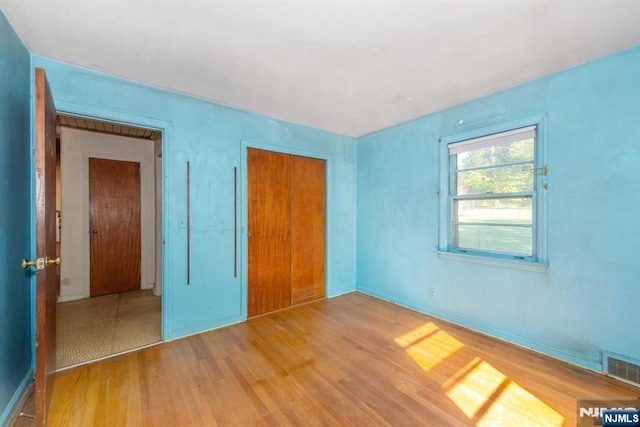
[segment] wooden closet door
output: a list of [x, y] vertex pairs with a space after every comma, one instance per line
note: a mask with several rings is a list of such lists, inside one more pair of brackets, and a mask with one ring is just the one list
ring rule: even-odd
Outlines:
[[297, 303], [325, 296], [325, 160], [296, 156], [292, 156], [292, 303]]
[[290, 155], [255, 149], [248, 149], [247, 155], [248, 173], [248, 317], [291, 306], [291, 162]]

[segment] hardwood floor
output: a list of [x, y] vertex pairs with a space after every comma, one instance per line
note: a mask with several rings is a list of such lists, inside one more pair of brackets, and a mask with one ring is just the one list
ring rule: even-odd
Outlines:
[[243, 323], [174, 341], [58, 373], [55, 380], [49, 419], [49, 425], [80, 426], [103, 425], [107, 426], [320, 425], [468, 426], [473, 425], [552, 426], [576, 424], [576, 399], [580, 397], [634, 397], [640, 395], [639, 389], [611, 379], [359, 293], [353, 293], [328, 300], [321, 300], [251, 319]]

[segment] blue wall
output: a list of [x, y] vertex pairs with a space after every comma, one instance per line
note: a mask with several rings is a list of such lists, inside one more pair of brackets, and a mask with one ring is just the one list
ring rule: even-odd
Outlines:
[[[62, 63], [33, 55], [33, 65], [45, 68], [58, 110], [164, 129], [163, 150], [164, 192], [163, 197], [165, 250], [163, 288], [163, 331], [165, 338], [171, 338], [242, 320], [246, 317], [246, 283], [245, 234], [239, 230], [239, 276], [234, 279], [234, 219], [233, 168], [238, 167], [239, 205], [239, 225], [246, 225], [246, 201], [244, 160], [247, 146], [261, 147], [324, 158], [328, 161], [327, 264], [327, 295], [334, 295], [355, 290], [355, 142], [352, 138], [227, 107], [192, 97]], [[186, 161], [191, 165], [191, 284], [186, 283], [186, 228], [179, 228], [179, 218], [186, 216]]]
[[[640, 359], [640, 308], [640, 130], [640, 46], [504, 91], [359, 138], [357, 142], [357, 285], [359, 289], [595, 369], [600, 369], [600, 351], [605, 350]], [[548, 271], [540, 273], [441, 259], [435, 251], [438, 243], [439, 138], [539, 114], [548, 116], [549, 189], [548, 194]], [[431, 287], [436, 289], [436, 298], [429, 298], [426, 291]]]
[[31, 209], [30, 134], [30, 54], [0, 10], [0, 426], [4, 423], [10, 415], [31, 375], [32, 345], [30, 306], [31, 282], [30, 277], [20, 266], [20, 259], [31, 256], [30, 213]]
[[[31, 56], [0, 12], [0, 226], [0, 412], [0, 425], [8, 415], [31, 375], [31, 343], [30, 280], [18, 266], [19, 258], [30, 254], [30, 64], [46, 68], [58, 110], [162, 129], [164, 181], [164, 261], [163, 334], [168, 339], [245, 319], [246, 313], [246, 208], [245, 149], [251, 146], [325, 158], [328, 165], [327, 260], [327, 294], [338, 295], [359, 289], [593, 368], [599, 368], [601, 349], [640, 359], [638, 334], [640, 290], [640, 183], [635, 174], [640, 168], [640, 48], [636, 48], [354, 140], [344, 136], [222, 106], [218, 104], [39, 57]], [[440, 259], [435, 251], [438, 241], [439, 138], [540, 114], [547, 114], [549, 147], [549, 269], [540, 273]], [[178, 223], [186, 213], [186, 161], [192, 164], [192, 235], [191, 284], [186, 284], [186, 232]], [[233, 236], [233, 167], [239, 168], [239, 233]], [[240, 242], [239, 277], [233, 278], [233, 238]], [[438, 292], [434, 299], [426, 295], [430, 286]]]

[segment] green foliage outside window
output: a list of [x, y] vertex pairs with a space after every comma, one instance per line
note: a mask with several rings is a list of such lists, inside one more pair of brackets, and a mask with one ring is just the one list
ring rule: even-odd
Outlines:
[[[530, 191], [533, 187], [534, 142], [533, 138], [502, 145], [497, 145], [464, 152], [457, 155], [457, 189], [456, 194], [460, 195], [471, 194], [488, 194], [511, 193]], [[518, 206], [518, 201], [501, 201], [513, 207]]]

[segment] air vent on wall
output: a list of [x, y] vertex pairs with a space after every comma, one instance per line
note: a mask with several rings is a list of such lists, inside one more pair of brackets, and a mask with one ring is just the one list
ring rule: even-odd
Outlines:
[[602, 351], [603, 359], [603, 367], [604, 373], [608, 375], [640, 387], [640, 361], [635, 360], [618, 354]]

